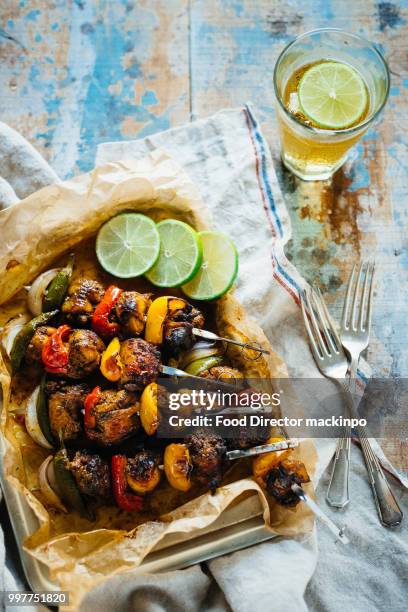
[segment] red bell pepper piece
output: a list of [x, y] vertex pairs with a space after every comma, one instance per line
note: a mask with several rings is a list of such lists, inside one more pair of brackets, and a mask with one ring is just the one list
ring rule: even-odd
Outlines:
[[110, 321], [109, 317], [117, 301], [123, 290], [111, 284], [105, 292], [103, 299], [95, 308], [92, 318], [92, 328], [97, 334], [105, 338], [109, 338], [115, 336], [118, 332], [119, 328], [118, 324]]
[[62, 325], [47, 339], [43, 346], [42, 353], [42, 360], [47, 372], [65, 374], [67, 370], [67, 366], [69, 358], [68, 352], [68, 348], [66, 343], [71, 332], [71, 327], [67, 325]]
[[114, 455], [112, 458], [112, 476], [114, 497], [118, 506], [123, 510], [129, 512], [141, 510], [143, 506], [143, 498], [140, 496], [126, 492], [127, 483], [125, 471], [127, 460], [126, 456], [122, 455]]
[[95, 416], [92, 412], [92, 410], [99, 400], [101, 395], [101, 388], [97, 385], [86, 397], [84, 404], [85, 411], [85, 415], [84, 420], [86, 429], [94, 429], [96, 423]]

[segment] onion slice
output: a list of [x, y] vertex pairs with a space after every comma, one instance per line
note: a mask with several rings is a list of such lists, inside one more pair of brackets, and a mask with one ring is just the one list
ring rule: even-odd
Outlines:
[[21, 330], [24, 326], [31, 318], [27, 315], [20, 315], [14, 318], [7, 322], [2, 331], [1, 338], [2, 345], [4, 349], [9, 357], [15, 339], [17, 335]]
[[49, 455], [44, 461], [39, 468], [38, 473], [39, 485], [42, 493], [49, 504], [61, 510], [66, 513], [67, 510], [60, 499], [52, 486], [52, 482], [55, 478], [53, 466], [53, 456]]
[[187, 366], [197, 360], [208, 357], [223, 354], [223, 350], [221, 346], [216, 346], [212, 341], [212, 343], [200, 341], [195, 344], [190, 350], [183, 355], [180, 361], [180, 367], [185, 370]]
[[45, 292], [48, 286], [54, 278], [61, 268], [56, 268], [46, 271], [38, 276], [32, 284], [28, 292], [27, 299], [29, 309], [34, 316], [38, 316], [42, 313], [42, 309]]
[[38, 444], [44, 448], [50, 449], [54, 448], [47, 440], [44, 435], [39, 424], [37, 416], [37, 402], [40, 391], [40, 386], [38, 386], [31, 395], [28, 399], [26, 407], [25, 418], [25, 423], [27, 431], [33, 440]]

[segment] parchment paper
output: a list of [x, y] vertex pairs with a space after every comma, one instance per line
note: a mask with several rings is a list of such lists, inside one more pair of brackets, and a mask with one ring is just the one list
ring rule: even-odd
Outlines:
[[[180, 494], [165, 486], [158, 493], [160, 501], [157, 505], [167, 513], [164, 517], [135, 516], [110, 508], [101, 509], [94, 525], [74, 514], [67, 516], [45, 508], [38, 491], [37, 472], [38, 466], [48, 453], [37, 446], [25, 432], [23, 424], [10, 416], [21, 409], [30, 390], [23, 380], [14, 381], [12, 388], [4, 354], [0, 362], [0, 379], [3, 390], [3, 411], [1, 417], [1, 429], [9, 444], [4, 463], [4, 472], [9, 481], [24, 494], [39, 521], [39, 529], [25, 543], [26, 550], [49, 567], [53, 579], [57, 580], [62, 589], [72, 591], [71, 607], [75, 608], [88, 589], [112, 575], [136, 567], [161, 539], [171, 533], [191, 533], [212, 523], [227, 507], [241, 496], [252, 492], [259, 496], [264, 512], [265, 522], [275, 534], [294, 536], [310, 531], [314, 522], [309, 511], [302, 503], [294, 509], [283, 508], [268, 498], [250, 477], [249, 464], [236, 467], [238, 480], [220, 487], [215, 495], [203, 494], [183, 504]], [[210, 223], [206, 209], [185, 173], [163, 153], [156, 151], [143, 160], [109, 164], [69, 181], [43, 189], [0, 214], [1, 241], [0, 249], [0, 325], [18, 312], [24, 312], [25, 292], [24, 287], [70, 249], [77, 247], [80, 271], [93, 270], [95, 278], [101, 273], [96, 267], [90, 242], [102, 223], [118, 212], [130, 209], [148, 214], [155, 220], [168, 217], [184, 220], [200, 230], [209, 227]], [[255, 340], [270, 348], [264, 333], [245, 313], [230, 292], [216, 303], [216, 318], [219, 331], [244, 341]], [[241, 361], [239, 351], [232, 357], [248, 377], [271, 378], [285, 376], [286, 370], [284, 362], [271, 350], [271, 355], [256, 362]], [[307, 441], [297, 452], [312, 475], [315, 464], [314, 446]]]

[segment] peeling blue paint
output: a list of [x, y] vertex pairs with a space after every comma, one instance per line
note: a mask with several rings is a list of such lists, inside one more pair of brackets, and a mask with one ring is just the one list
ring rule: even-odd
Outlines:
[[151, 90], [147, 90], [142, 97], [142, 105], [147, 106], [156, 105], [159, 103], [157, 98], [155, 92]]
[[35, 9], [30, 11], [26, 14], [25, 19], [29, 21], [36, 21], [39, 15], [40, 15], [40, 11], [39, 9]]

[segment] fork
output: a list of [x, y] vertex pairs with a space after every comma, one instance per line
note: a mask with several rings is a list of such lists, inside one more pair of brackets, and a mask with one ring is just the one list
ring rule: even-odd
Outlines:
[[[349, 385], [345, 384], [344, 378], [348, 370], [348, 360], [337, 332], [330, 317], [326, 306], [320, 295], [311, 290], [302, 294], [301, 299], [301, 305], [303, 317], [313, 356], [320, 371], [327, 377], [336, 380], [343, 392], [350, 413], [354, 417], [356, 413], [353, 398]], [[359, 427], [358, 432], [365, 461], [378, 513], [382, 524], [388, 527], [394, 527], [401, 523], [403, 516], [387, 481], [377, 458], [363, 428]], [[364, 325], [368, 326], [369, 318], [360, 315], [357, 320], [364, 321]], [[357, 309], [357, 297], [353, 302], [353, 321], [356, 320], [354, 316], [354, 305]], [[343, 473], [343, 482], [348, 482]], [[364, 284], [368, 288], [368, 280]], [[351, 288], [347, 294], [351, 295]], [[370, 291], [372, 294], [372, 282]], [[369, 311], [371, 317], [371, 305]]]
[[[332, 322], [325, 303], [319, 291], [318, 295], [313, 291], [303, 293], [301, 301], [302, 313], [312, 352], [316, 363], [320, 371], [327, 377], [335, 380], [345, 392], [342, 382], [345, 378], [348, 370], [348, 361], [342, 347], [340, 338]], [[329, 504], [334, 507], [343, 508], [349, 503], [349, 491], [350, 439], [351, 431], [348, 426], [344, 431], [343, 435], [338, 441], [326, 498]], [[326, 340], [323, 339], [322, 331]]]
[[[358, 364], [360, 355], [368, 346], [372, 312], [372, 295], [374, 275], [374, 265], [362, 263], [359, 266], [356, 279], [357, 264], [353, 266], [348, 282], [341, 320], [341, 343], [349, 357], [349, 388], [351, 395], [355, 394]], [[351, 444], [351, 429], [346, 426], [342, 437], [338, 439], [326, 499], [330, 506], [344, 508], [349, 502], [348, 488]], [[360, 303], [358, 299], [361, 291], [361, 285], [364, 271], [365, 277]], [[321, 303], [325, 306], [320, 290], [316, 288]]]
[[[350, 394], [356, 390], [357, 372], [360, 355], [368, 347], [371, 325], [375, 264], [368, 262], [361, 262], [358, 268], [354, 264], [348, 283], [345, 301], [343, 308], [340, 333], [342, 345], [350, 359], [349, 372], [349, 390]], [[395, 526], [401, 523], [403, 516], [385, 477], [376, 454], [373, 450], [364, 428], [358, 426], [357, 428], [362, 450], [370, 478], [378, 513], [382, 524], [386, 526]], [[384, 506], [381, 501], [385, 498], [388, 503]], [[382, 496], [377, 494], [382, 491]]]

